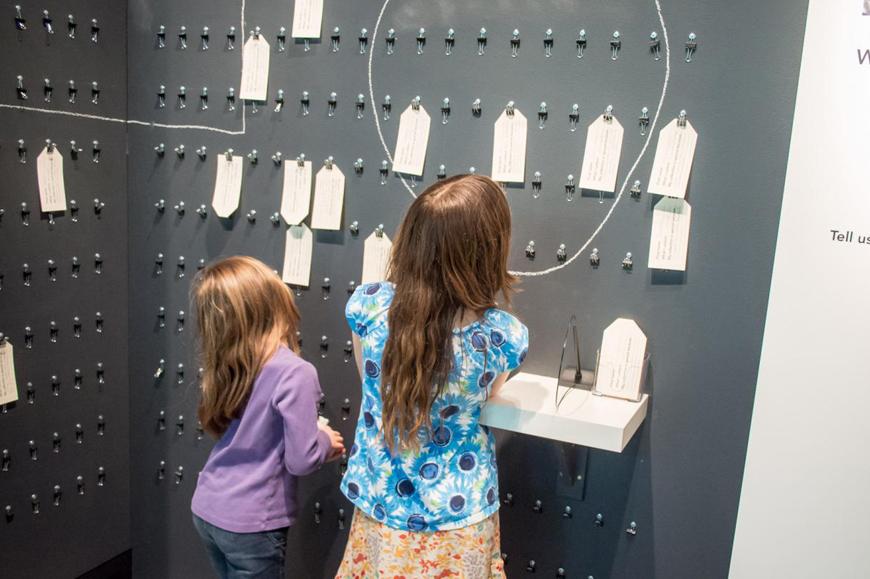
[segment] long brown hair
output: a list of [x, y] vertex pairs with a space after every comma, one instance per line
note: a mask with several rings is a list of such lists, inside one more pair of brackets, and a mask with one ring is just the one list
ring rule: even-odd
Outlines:
[[196, 320], [202, 369], [201, 397], [198, 409], [198, 417], [204, 429], [215, 437], [222, 435], [234, 418], [239, 418], [249, 397], [255, 379], [265, 363], [282, 342], [298, 353], [297, 331], [299, 314], [289, 289], [273, 271], [254, 257], [236, 256], [223, 259], [206, 267], [198, 273], [191, 290], [191, 301]]
[[420, 429], [431, 427], [430, 413], [435, 398], [442, 392], [452, 368], [452, 329], [466, 312], [482, 313], [496, 304], [496, 297], [501, 293], [508, 304], [515, 279], [507, 270], [511, 228], [511, 213], [505, 194], [497, 183], [486, 177], [471, 175], [459, 175], [433, 184], [413, 202], [400, 227], [393, 246], [387, 279], [395, 285], [395, 293], [388, 314], [389, 334], [382, 357], [381, 392], [383, 404], [382, 422], [386, 443], [391, 451], [395, 450], [397, 438], [401, 448], [417, 448]]

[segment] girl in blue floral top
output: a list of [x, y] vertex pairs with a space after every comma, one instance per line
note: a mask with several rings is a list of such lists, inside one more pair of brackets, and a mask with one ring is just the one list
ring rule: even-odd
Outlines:
[[524, 360], [528, 346], [528, 330], [516, 317], [496, 307], [499, 295], [508, 303], [514, 280], [507, 269], [510, 235], [510, 210], [503, 190], [487, 177], [464, 175], [440, 181], [423, 192], [410, 208], [397, 234], [386, 281], [359, 286], [347, 304], [346, 316], [354, 335], [355, 354], [362, 379], [362, 403], [354, 441], [341, 489], [356, 508], [350, 537], [338, 577], [437, 576], [446, 571], [470, 578], [504, 576], [499, 546], [498, 489], [494, 437], [478, 420], [485, 401]]

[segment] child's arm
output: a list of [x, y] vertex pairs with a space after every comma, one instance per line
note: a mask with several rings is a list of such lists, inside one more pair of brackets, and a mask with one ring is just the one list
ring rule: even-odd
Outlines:
[[322, 395], [315, 368], [307, 363], [301, 363], [281, 375], [276, 390], [273, 405], [283, 419], [284, 463], [287, 470], [294, 475], [301, 476], [313, 472], [329, 458], [332, 444], [328, 433], [318, 427], [317, 403]]
[[363, 379], [364, 374], [363, 365], [362, 345], [360, 338], [357, 334], [353, 334], [352, 337], [354, 353], [356, 364], [360, 378]]

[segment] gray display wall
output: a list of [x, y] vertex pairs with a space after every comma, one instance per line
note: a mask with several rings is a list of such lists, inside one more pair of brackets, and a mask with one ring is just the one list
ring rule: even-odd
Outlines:
[[[112, 1], [68, 2], [48, 1], [21, 5], [25, 29], [17, 29], [13, 4], [4, 5], [0, 24], [0, 176], [0, 329], [12, 344], [20, 399], [0, 411], [0, 448], [10, 456], [0, 472], [0, 576], [11, 578], [75, 577], [130, 548], [127, 322], [126, 85], [126, 6]], [[68, 210], [41, 214], [37, 184], [36, 159], [49, 138], [63, 156]], [[68, 14], [75, 16], [75, 39], [69, 36]], [[21, 75], [27, 99], [16, 90], [16, 76]], [[48, 33], [42, 10], [47, 10], [54, 35]], [[72, 79], [78, 92], [70, 103], [69, 83]], [[52, 81], [50, 103], [45, 92], [45, 79]], [[96, 19], [96, 43], [92, 38], [92, 19]], [[116, 121], [71, 116], [94, 115]], [[81, 152], [73, 158], [71, 140]], [[98, 96], [92, 93], [92, 82], [97, 82]], [[50, 111], [17, 110], [9, 106]]]

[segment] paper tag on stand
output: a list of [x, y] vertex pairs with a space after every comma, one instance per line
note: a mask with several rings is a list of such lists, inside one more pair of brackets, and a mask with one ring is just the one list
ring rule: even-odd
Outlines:
[[601, 394], [614, 397], [635, 400], [639, 399], [647, 342], [647, 338], [635, 321], [624, 318], [618, 318], [604, 331], [596, 376], [595, 390]]
[[588, 127], [587, 136], [579, 183], [580, 189], [585, 189], [606, 192], [614, 192], [616, 188], [616, 183], [623, 140], [624, 130], [622, 126], [614, 116], [608, 121], [602, 114]]
[[258, 37], [252, 35], [245, 43], [243, 49], [243, 55], [242, 76], [240, 85], [239, 98], [244, 100], [267, 101], [267, 95], [270, 55], [270, 46], [261, 33]]
[[63, 158], [56, 146], [49, 152], [46, 146], [37, 158], [37, 173], [41, 212], [48, 212], [65, 211], [67, 207], [66, 200], [63, 170]]
[[685, 271], [686, 267], [691, 218], [691, 207], [687, 200], [665, 197], [654, 206], [648, 268], [655, 269]]
[[333, 164], [331, 169], [325, 166], [320, 169], [316, 175], [314, 197], [311, 222], [311, 229], [337, 230], [341, 229], [341, 221], [344, 195], [345, 177], [337, 165]]
[[670, 197], [685, 198], [697, 142], [698, 136], [690, 122], [686, 121], [685, 127], [679, 126], [678, 119], [674, 119], [660, 131], [649, 184], [647, 189], [649, 193], [653, 193]]
[[235, 212], [239, 205], [243, 170], [243, 160], [241, 156], [232, 156], [231, 160], [227, 160], [224, 154], [216, 155], [217, 163], [217, 171], [212, 206], [217, 216], [223, 218], [228, 218]]
[[18, 400], [18, 391], [14, 368], [13, 347], [10, 342], [4, 340], [0, 342], [0, 405], [10, 403]]
[[392, 243], [388, 236], [383, 232], [380, 237], [374, 231], [366, 240], [364, 246], [363, 266], [362, 271], [361, 284], [384, 281], [386, 277], [386, 273], [391, 253]]
[[511, 116], [504, 110], [495, 123], [491, 179], [505, 183], [524, 183], [524, 172], [526, 156], [527, 128], [527, 119], [519, 110], [515, 109]]
[[410, 104], [401, 115], [397, 142], [394, 155], [393, 168], [394, 172], [403, 173], [411, 175], [422, 176], [425, 160], [431, 121], [430, 117], [422, 105], [416, 110]]
[[285, 238], [285, 248], [282, 279], [285, 283], [294, 285], [309, 286], [313, 247], [313, 232], [303, 223], [302, 225], [288, 227]]
[[301, 166], [296, 160], [284, 160], [283, 165], [284, 171], [280, 214], [288, 225], [298, 225], [308, 216], [311, 198], [312, 162], [305, 160]]
[[295, 0], [294, 6], [291, 36], [295, 38], [319, 38], [321, 35], [321, 27], [323, 11], [323, 0]]

